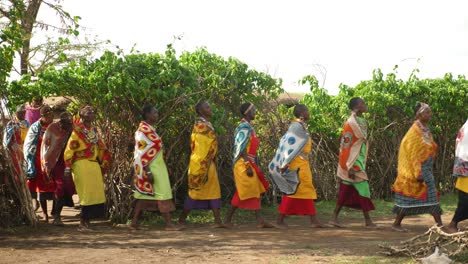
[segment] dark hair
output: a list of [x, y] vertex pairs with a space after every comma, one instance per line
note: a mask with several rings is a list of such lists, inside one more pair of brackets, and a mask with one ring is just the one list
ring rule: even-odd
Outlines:
[[43, 101], [43, 97], [41, 96], [34, 96], [31, 101], [41, 101], [42, 102]]
[[362, 101], [363, 101], [363, 99], [359, 97], [353, 97], [350, 101], [348, 106], [350, 110], [354, 110], [354, 109], [359, 102]]
[[296, 105], [295, 106], [293, 111], [293, 115], [297, 118], [299, 118], [302, 113], [306, 110], [307, 110], [307, 106], [303, 104], [298, 104]]
[[243, 104], [242, 104], [239, 109], [240, 111], [241, 116], [245, 116], [246, 113], [245, 113], [252, 103], [248, 102], [247, 102]]
[[145, 104], [142, 109], [141, 116], [143, 120], [146, 120], [146, 115], [151, 112], [152, 109], [156, 109], [155, 108], [153, 105], [149, 104]]
[[205, 101], [201, 101], [197, 103], [195, 107], [195, 110], [198, 115], [201, 115], [201, 112], [200, 112], [202, 108], [202, 106], [205, 104], [209, 104]]
[[40, 109], [40, 115], [43, 116], [44, 116], [52, 112], [52, 108], [48, 105], [43, 105]]
[[65, 111], [65, 112], [60, 113], [59, 118], [60, 120], [65, 119], [69, 119], [71, 116], [71, 114]]
[[83, 105], [80, 109], [79, 114], [81, 118], [83, 111], [87, 108], [94, 108], [90, 105], [88, 104], [84, 104], [86, 105]]
[[421, 102], [417, 102], [414, 108], [414, 113], [417, 114], [417, 113], [422, 106], [422, 103]]

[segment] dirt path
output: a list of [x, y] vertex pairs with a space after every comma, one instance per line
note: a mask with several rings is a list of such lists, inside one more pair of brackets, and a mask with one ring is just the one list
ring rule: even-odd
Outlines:
[[[344, 229], [331, 228], [315, 229], [307, 227], [305, 218], [288, 219], [290, 228], [286, 230], [274, 229], [257, 229], [254, 224], [237, 225], [232, 229], [215, 229], [207, 225], [190, 225], [188, 229], [180, 232], [163, 231], [160, 227], [153, 227], [145, 231], [130, 231], [123, 225], [113, 227], [107, 222], [98, 222], [93, 232], [77, 232], [77, 211], [73, 209], [64, 209], [65, 227], [57, 227], [41, 223], [38, 229], [11, 233], [0, 232], [0, 263], [87, 263], [91, 264], [104, 263], [261, 263], [384, 263], [401, 263], [399, 259], [383, 257], [380, 253], [379, 243], [395, 243], [421, 233], [434, 223], [429, 216], [407, 218], [404, 225], [412, 231], [408, 233], [391, 232], [390, 225], [393, 219], [389, 218], [377, 218], [376, 223], [382, 226], [382, 230], [368, 230], [362, 227], [361, 219], [346, 221], [351, 227]], [[450, 215], [446, 215], [443, 220], [448, 222]]]

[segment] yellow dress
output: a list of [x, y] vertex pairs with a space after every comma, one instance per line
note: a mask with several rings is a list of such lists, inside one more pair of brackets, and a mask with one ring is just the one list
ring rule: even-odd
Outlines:
[[290, 163], [289, 170], [295, 170], [299, 169], [299, 175], [298, 173], [300, 183], [295, 194], [293, 195], [287, 195], [291, 198], [302, 199], [317, 199], [317, 195], [316, 190], [313, 184], [312, 174], [310, 166], [308, 159], [304, 158], [310, 153], [312, 145], [312, 141], [309, 137], [308, 143], [304, 147], [301, 155], [297, 155]]
[[191, 153], [188, 174], [188, 183], [189, 189], [188, 194], [191, 199], [196, 200], [208, 200], [219, 199], [221, 196], [219, 181], [216, 166], [215, 159], [218, 148], [218, 143], [215, 133], [210, 125], [204, 122], [197, 122], [194, 126], [191, 136]]

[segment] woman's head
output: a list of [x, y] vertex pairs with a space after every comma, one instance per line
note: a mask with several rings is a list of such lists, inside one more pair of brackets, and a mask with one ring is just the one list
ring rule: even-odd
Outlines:
[[296, 104], [294, 108], [293, 113], [295, 117], [304, 121], [306, 121], [310, 119], [310, 114], [308, 109], [306, 105], [302, 104]]
[[43, 98], [40, 96], [34, 96], [31, 101], [31, 106], [36, 107], [38, 107], [42, 105], [43, 103]]
[[253, 103], [248, 102], [243, 104], [240, 107], [240, 113], [243, 117], [248, 119], [249, 120], [254, 120], [255, 118], [256, 112], [256, 108]]
[[351, 99], [348, 106], [350, 110], [351, 110], [359, 115], [368, 111], [367, 106], [362, 98], [358, 97], [355, 97]]
[[147, 104], [143, 106], [142, 113], [141, 112], [142, 118], [143, 120], [149, 123], [154, 123], [157, 121], [158, 117], [158, 113], [156, 109], [153, 105]]
[[26, 112], [24, 104], [20, 104], [22, 105], [18, 105], [16, 109], [16, 114], [15, 112], [16, 118], [20, 121], [21, 121], [25, 119], [25, 116]]
[[51, 123], [52, 123], [54, 116], [52, 109], [49, 105], [43, 105], [40, 109], [41, 121], [48, 124]]
[[95, 112], [94, 108], [90, 105], [86, 105], [82, 107], [79, 113], [81, 119], [86, 122], [90, 122], [94, 121], [96, 112]]
[[426, 123], [430, 120], [432, 116], [432, 112], [430, 106], [427, 104], [420, 102], [418, 102], [415, 107], [414, 110], [416, 117], [418, 120], [424, 123]]
[[59, 125], [63, 130], [67, 130], [71, 129], [73, 123], [72, 122], [72, 117], [70, 113], [66, 112], [62, 112], [59, 117]]
[[202, 101], [198, 103], [197, 104], [195, 107], [196, 114], [202, 117], [208, 118], [212, 118], [211, 117], [213, 113], [211, 108], [208, 102], [204, 101]]

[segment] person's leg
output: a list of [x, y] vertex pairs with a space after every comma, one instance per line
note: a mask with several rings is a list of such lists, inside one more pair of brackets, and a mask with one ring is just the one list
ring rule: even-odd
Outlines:
[[42, 198], [42, 200], [40, 196], [40, 201], [39, 201], [42, 212], [42, 216], [43, 216], [45, 222], [48, 223], [49, 221], [49, 216], [47, 210], [47, 200], [44, 198]]
[[404, 220], [405, 214], [403, 212], [399, 212], [401, 213], [398, 213], [392, 226], [392, 229], [396, 231], [402, 232], [406, 232], [409, 231], [401, 226], [401, 225], [403, 218]]
[[372, 220], [370, 216], [369, 211], [364, 211], [363, 209], [363, 213], [365, 220], [365, 226], [369, 228], [374, 228], [378, 226], [372, 221]]
[[233, 206], [231, 206], [231, 207], [226, 215], [224, 222], [225, 225], [228, 226], [232, 226], [232, 218], [234, 214], [235, 210], [236, 212], [237, 207]]
[[315, 215], [311, 215], [310, 218], [310, 227], [317, 228], [322, 228], [326, 226], [322, 225]]
[[189, 214], [191, 210], [189, 209], [184, 208], [183, 211], [180, 216], [178, 222], [181, 225], [186, 225], [187, 223], [186, 224], [186, 219]]
[[289, 226], [285, 223], [284, 218], [287, 216], [283, 214], [279, 214], [277, 220], [277, 224], [281, 229], [281, 227], [286, 228]]
[[133, 219], [132, 217], [132, 222], [130, 226], [130, 229], [135, 229], [135, 230], [139, 229], [138, 221], [142, 211], [142, 202], [144, 201], [138, 200], [137, 200], [135, 205]]
[[214, 221], [216, 227], [226, 227], [223, 223], [221, 219], [220, 212], [219, 208], [213, 208], [212, 211], [213, 211]]
[[443, 225], [441, 217], [441, 214], [437, 213], [433, 213], [432, 215], [434, 219], [437, 224], [438, 227], [444, 226]]
[[64, 203], [64, 198], [62, 197], [56, 199], [55, 200], [54, 198], [52, 212], [51, 212], [53, 219], [53, 224], [55, 225], [62, 226], [64, 225], [62, 221], [61, 220], [61, 213], [63, 209]]
[[270, 223], [266, 221], [261, 213], [260, 209], [256, 210], [255, 209], [255, 213], [257, 222], [257, 227], [260, 228], [272, 228], [275, 226]]
[[341, 224], [338, 220], [338, 218], [340, 211], [342, 207], [342, 205], [338, 203], [337, 203], [333, 213], [332, 218], [329, 223], [330, 224], [333, 226], [342, 228], [345, 227], [345, 226]]
[[179, 231], [183, 229], [183, 227], [177, 226], [175, 226], [172, 222], [171, 216], [169, 212], [164, 212], [166, 213], [161, 213], [164, 219], [166, 224], [165, 229], [167, 231]]

